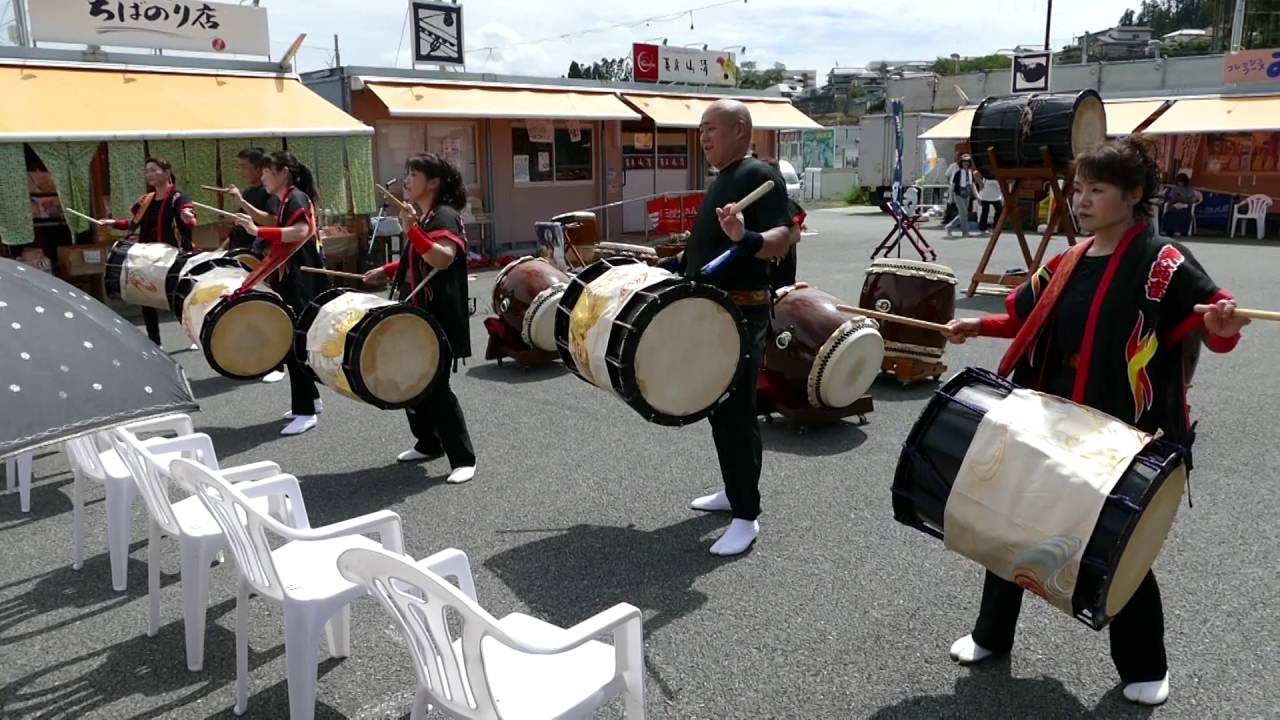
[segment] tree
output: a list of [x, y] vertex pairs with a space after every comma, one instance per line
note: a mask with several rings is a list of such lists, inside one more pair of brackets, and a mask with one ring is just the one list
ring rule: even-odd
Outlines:
[[[1012, 65], [1012, 60], [1009, 56], [998, 54], [972, 58], [962, 58], [959, 62], [959, 73], [986, 72], [996, 70], [1009, 69]], [[931, 67], [932, 72], [938, 75], [956, 75], [956, 61], [950, 58], [943, 58], [939, 57]]]
[[630, 81], [632, 77], [632, 68], [630, 58], [623, 57], [615, 59], [602, 58], [598, 61], [589, 64], [575, 61], [571, 62], [567, 77], [611, 81]]
[[567, 77], [579, 79], [585, 77], [581, 67], [577, 61], [571, 61], [568, 72]]
[[783, 82], [785, 69], [781, 67], [775, 67], [765, 70], [759, 70], [756, 62], [752, 61], [742, 62], [738, 67], [737, 79], [739, 88], [765, 89]]
[[1135, 12], [1131, 9], [1127, 9], [1121, 17], [1119, 24], [1121, 26], [1132, 26], [1136, 25], [1135, 18]]

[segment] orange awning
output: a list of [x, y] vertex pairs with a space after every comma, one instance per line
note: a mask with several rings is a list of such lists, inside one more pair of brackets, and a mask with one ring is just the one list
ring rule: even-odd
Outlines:
[[1106, 114], [1107, 136], [1121, 136], [1130, 134], [1145, 123], [1149, 118], [1168, 105], [1169, 101], [1161, 100], [1145, 100], [1131, 102], [1109, 101], [1104, 102]]
[[19, 142], [306, 136], [372, 135], [373, 129], [356, 120], [288, 75], [206, 74], [46, 66], [0, 65], [0, 142]]
[[1178, 100], [1144, 132], [1151, 134], [1233, 133], [1238, 132], [1271, 131], [1280, 130], [1280, 96], [1260, 96], [1256, 97], [1225, 97]]
[[375, 94], [388, 109], [392, 117], [445, 118], [575, 119], [580, 120], [639, 120], [640, 116], [610, 92], [591, 92], [543, 89], [526, 89], [468, 86], [420, 85], [367, 82], [365, 86]]
[[920, 139], [927, 140], [965, 140], [969, 138], [972, 121], [976, 108], [970, 107], [961, 109], [920, 135]]
[[[623, 97], [661, 127], [695, 128], [700, 125], [702, 115], [706, 108], [718, 98], [714, 97], [659, 96], [626, 93]], [[801, 112], [786, 100], [772, 101], [737, 98], [742, 101], [751, 112], [753, 128], [763, 130], [804, 129], [819, 129], [823, 127]]]

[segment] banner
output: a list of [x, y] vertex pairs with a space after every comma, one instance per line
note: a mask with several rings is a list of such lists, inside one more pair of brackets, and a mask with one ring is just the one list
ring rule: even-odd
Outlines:
[[270, 56], [267, 9], [258, 7], [188, 0], [36, 0], [28, 3], [32, 39], [36, 41], [218, 53]]
[[1251, 50], [1225, 55], [1223, 59], [1223, 77], [1225, 85], [1265, 83], [1274, 84], [1280, 83], [1280, 50], [1271, 49]]
[[462, 6], [453, 2], [432, 2], [412, 1], [410, 5], [415, 24], [414, 49], [414, 63], [457, 66], [464, 66]]
[[646, 201], [649, 231], [659, 234], [675, 234], [691, 230], [704, 196], [703, 192], [679, 196], [663, 196]]
[[732, 53], [717, 51], [707, 51], [691, 48], [635, 43], [632, 56], [633, 78], [636, 82], [695, 84], [735, 87], [737, 83], [737, 67]]

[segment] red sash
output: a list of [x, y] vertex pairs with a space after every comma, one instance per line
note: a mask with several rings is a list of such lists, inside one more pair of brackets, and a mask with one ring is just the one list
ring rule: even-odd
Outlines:
[[998, 373], [1002, 376], [1009, 376], [1021, 360], [1031, 348], [1047, 316], [1053, 309], [1073, 271], [1092, 243], [1092, 237], [1077, 244], [1068, 250], [1054, 272], [1050, 282], [1037, 302], [1033, 310], [1019, 330], [998, 366]]

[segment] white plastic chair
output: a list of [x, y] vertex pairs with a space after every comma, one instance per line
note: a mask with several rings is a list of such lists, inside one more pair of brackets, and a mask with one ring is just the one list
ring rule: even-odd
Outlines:
[[1254, 194], [1232, 208], [1231, 237], [1235, 237], [1238, 222], [1254, 220], [1258, 239], [1263, 239], [1265, 231], [1266, 218], [1269, 208], [1274, 202], [1269, 196], [1261, 194]]
[[[290, 717], [294, 720], [312, 720], [315, 709], [319, 636], [322, 627], [332, 657], [346, 657], [350, 652], [349, 603], [367, 594], [364, 586], [347, 581], [338, 573], [336, 558], [351, 548], [388, 548], [395, 552], [403, 552], [401, 523], [398, 514], [385, 510], [314, 529], [307, 528], [306, 513], [297, 479], [288, 475], [233, 486], [217, 472], [185, 459], [172, 460], [170, 471], [174, 481], [197, 496], [225, 534], [241, 576], [236, 611], [236, 662], [237, 670], [235, 715], [244, 714], [248, 704], [248, 600], [251, 591], [280, 603], [283, 608]], [[275, 497], [286, 501], [292, 528], [259, 511], [250, 498]], [[268, 533], [288, 542], [273, 550], [268, 543]], [[381, 544], [362, 535], [378, 532]]]
[[[586, 718], [619, 696], [624, 698], [625, 718], [644, 719], [642, 619], [639, 609], [623, 602], [566, 630], [518, 612], [497, 620], [478, 604], [467, 555], [451, 548], [416, 563], [404, 556], [377, 549], [349, 549], [336, 560], [343, 576], [368, 588], [400, 628], [411, 651], [419, 685], [410, 720], [423, 720], [431, 702], [440, 705], [449, 716], [471, 720], [514, 720], [518, 718]], [[450, 610], [461, 619], [461, 636], [455, 638], [448, 625]], [[611, 633], [612, 647], [593, 638]], [[447, 577], [457, 577], [458, 588], [446, 581]]]
[[12, 492], [16, 490], [19, 494], [20, 511], [29, 514], [33, 456], [30, 452], [5, 459], [6, 485], [7, 492]]
[[[127, 590], [127, 570], [128, 552], [137, 487], [132, 474], [112, 447], [105, 433], [96, 433], [67, 440], [63, 446], [73, 473], [73, 568], [79, 570], [83, 567], [84, 545], [84, 486], [86, 481], [93, 480], [104, 486], [107, 521], [108, 544], [113, 590], [120, 592]], [[193, 431], [190, 416], [175, 414], [127, 425], [135, 433], [171, 433], [177, 435], [189, 435]]]
[[[132, 475], [149, 513], [148, 552], [147, 556], [149, 613], [147, 635], [154, 638], [159, 628], [160, 602], [160, 550], [162, 537], [170, 537], [178, 541], [183, 602], [187, 667], [194, 672], [202, 669], [210, 566], [226, 546], [225, 537], [212, 517], [196, 497], [187, 497], [175, 502], [170, 499], [168, 467], [160, 458], [194, 454], [213, 469], [219, 469], [211, 439], [204, 433], [141, 442], [131, 430], [121, 428], [109, 433], [113, 447]], [[281, 473], [280, 466], [273, 462], [259, 462], [219, 470], [230, 483], [269, 479]], [[261, 509], [268, 510], [268, 503], [264, 500], [256, 503]], [[285, 518], [284, 511], [273, 509], [275, 516]]]

